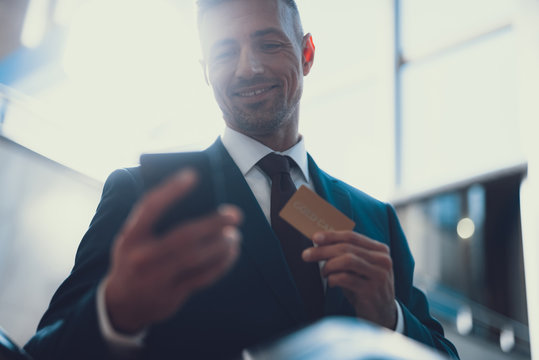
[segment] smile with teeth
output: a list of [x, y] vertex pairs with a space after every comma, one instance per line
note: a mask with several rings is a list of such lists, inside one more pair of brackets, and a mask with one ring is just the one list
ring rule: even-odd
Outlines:
[[268, 87], [266, 88], [249, 91], [241, 92], [235, 94], [241, 97], [250, 97], [259, 95], [268, 91], [272, 89], [272, 87]]

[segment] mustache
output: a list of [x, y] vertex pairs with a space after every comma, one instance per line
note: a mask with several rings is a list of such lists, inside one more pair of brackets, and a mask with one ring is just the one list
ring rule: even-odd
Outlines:
[[258, 76], [250, 79], [240, 79], [236, 81], [230, 85], [229, 90], [232, 94], [233, 93], [237, 92], [246, 88], [253, 87], [259, 85], [278, 85], [279, 83], [278, 79], [264, 77], [262, 76]]

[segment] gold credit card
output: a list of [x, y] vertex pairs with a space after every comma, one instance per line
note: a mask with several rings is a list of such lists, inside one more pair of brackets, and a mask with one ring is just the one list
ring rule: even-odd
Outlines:
[[352, 230], [356, 223], [350, 219], [345, 215], [306, 186], [302, 185], [294, 194], [280, 212], [279, 215], [291, 225], [311, 240], [314, 234], [319, 231], [348, 230]]

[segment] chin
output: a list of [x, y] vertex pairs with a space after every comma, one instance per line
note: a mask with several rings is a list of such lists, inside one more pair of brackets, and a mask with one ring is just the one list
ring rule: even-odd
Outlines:
[[266, 135], [270, 135], [275, 132], [280, 128], [280, 124], [277, 122], [269, 120], [270, 121], [262, 121], [259, 120], [255, 121], [245, 121], [235, 122], [235, 128], [239, 131], [246, 134], [261, 136]]

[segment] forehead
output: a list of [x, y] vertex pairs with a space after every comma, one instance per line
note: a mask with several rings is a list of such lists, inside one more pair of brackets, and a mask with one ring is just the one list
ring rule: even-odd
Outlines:
[[230, 1], [225, 1], [220, 4], [208, 9], [201, 21], [200, 26], [200, 34], [203, 50], [207, 50], [213, 45], [221, 41], [232, 40], [240, 41], [245, 38], [246, 39], [256, 32], [270, 28], [282, 31], [287, 37], [292, 38], [293, 30], [293, 26], [291, 17], [285, 5], [279, 0], [232, 0]]

